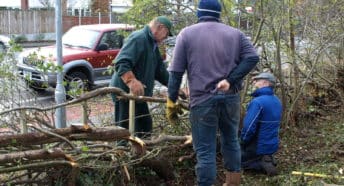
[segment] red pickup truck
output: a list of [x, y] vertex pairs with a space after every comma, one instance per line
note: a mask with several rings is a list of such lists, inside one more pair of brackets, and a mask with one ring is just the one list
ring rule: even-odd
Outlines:
[[[95, 84], [96, 81], [103, 80], [107, 80], [111, 79], [111, 74], [107, 72], [109, 66], [111, 66], [113, 60], [119, 52], [125, 37], [134, 30], [134, 27], [126, 24], [98, 24], [94, 25], [83, 25], [73, 27], [64, 34], [62, 38], [62, 44], [63, 66], [62, 70], [65, 78], [65, 84], [67, 95], [73, 84], [73, 88], [86, 89]], [[56, 87], [57, 70], [62, 68], [56, 68], [56, 45], [36, 49], [28, 50], [19, 55], [18, 64], [17, 64], [19, 75], [27, 81], [30, 87], [36, 90], [43, 90], [49, 87]]]

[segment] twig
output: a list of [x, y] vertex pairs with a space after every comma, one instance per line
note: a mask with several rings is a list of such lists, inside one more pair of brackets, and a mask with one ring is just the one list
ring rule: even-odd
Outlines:
[[45, 130], [41, 128], [39, 128], [31, 124], [28, 124], [28, 126], [33, 128], [43, 133], [56, 137], [66, 142], [73, 150], [78, 151], [78, 149], [66, 138], [62, 136], [55, 133], [53, 133], [49, 131]]
[[129, 173], [126, 165], [124, 165], [123, 168], [126, 176], [129, 182], [131, 180], [130, 175]]
[[182, 156], [178, 158], [178, 161], [181, 162], [185, 160], [188, 160], [194, 158], [196, 154], [194, 153], [196, 152], [192, 152], [190, 155]]
[[184, 144], [187, 143], [191, 143], [192, 141], [192, 137], [190, 135], [184, 136], [180, 136], [164, 135], [160, 135], [159, 137], [151, 140], [142, 140], [144, 141], [146, 145], [153, 145], [166, 141], [185, 141]]

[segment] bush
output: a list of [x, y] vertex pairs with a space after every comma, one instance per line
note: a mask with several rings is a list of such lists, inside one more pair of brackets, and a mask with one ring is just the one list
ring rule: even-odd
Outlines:
[[23, 42], [28, 41], [27, 37], [24, 35], [19, 35], [15, 37], [14, 38], [15, 43], [19, 43]]

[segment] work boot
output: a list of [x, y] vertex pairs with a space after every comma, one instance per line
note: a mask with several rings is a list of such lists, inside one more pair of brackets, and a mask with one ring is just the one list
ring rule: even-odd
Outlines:
[[261, 163], [261, 165], [263, 169], [267, 175], [272, 176], [277, 175], [278, 173], [276, 166], [276, 162], [274, 160], [272, 156], [268, 155], [264, 155], [262, 158]]
[[240, 179], [241, 173], [239, 172], [230, 172], [226, 171], [226, 182], [222, 185], [225, 186], [239, 186], [240, 184]]

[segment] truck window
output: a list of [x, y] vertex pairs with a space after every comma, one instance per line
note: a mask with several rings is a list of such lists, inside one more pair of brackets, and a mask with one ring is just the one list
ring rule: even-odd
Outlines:
[[105, 43], [109, 46], [109, 49], [120, 49], [122, 47], [123, 43], [124, 36], [123, 36], [119, 34], [115, 31], [111, 31], [113, 32], [108, 32], [104, 33], [104, 34], [101, 40], [100, 44]]

